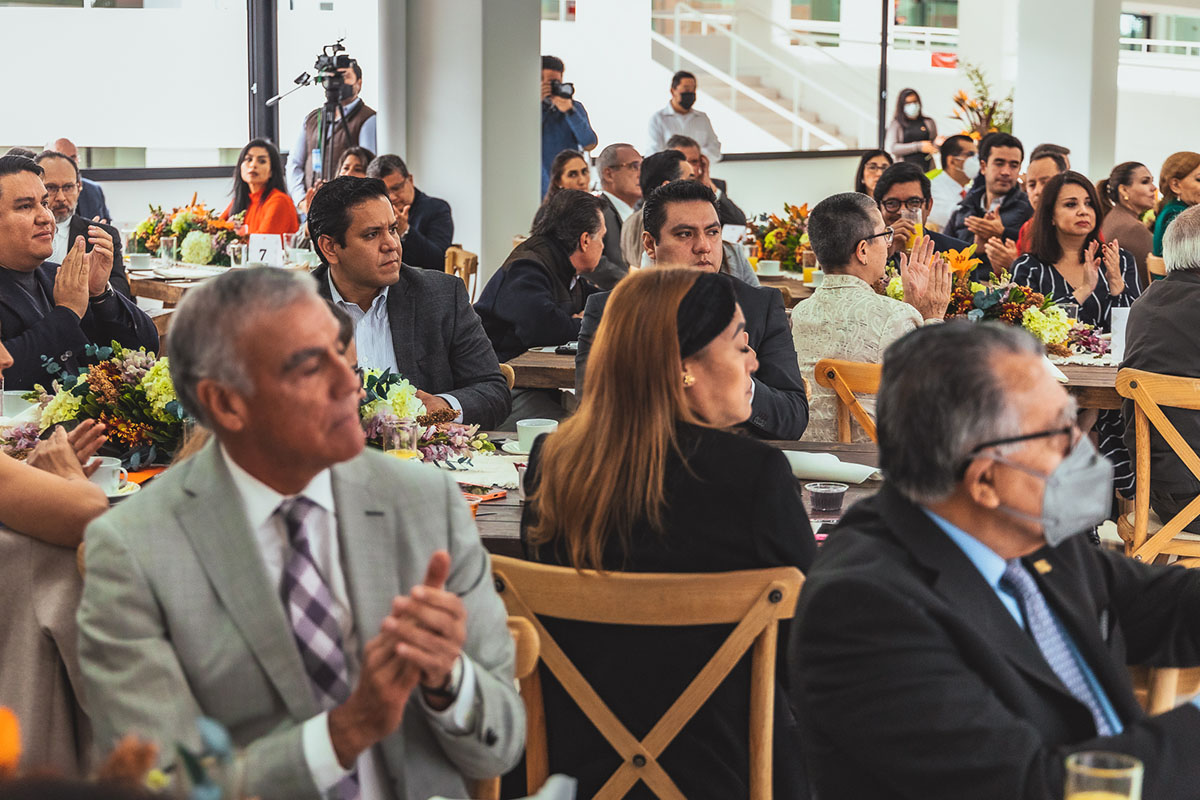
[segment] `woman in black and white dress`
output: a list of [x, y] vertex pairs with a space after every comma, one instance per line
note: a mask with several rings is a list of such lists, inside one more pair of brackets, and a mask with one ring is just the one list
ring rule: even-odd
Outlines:
[[[1058, 302], [1078, 304], [1080, 321], [1094, 325], [1100, 332], [1111, 332], [1111, 309], [1130, 306], [1142, 291], [1133, 254], [1120, 248], [1118, 240], [1101, 243], [1099, 220], [1100, 200], [1092, 183], [1080, 173], [1068, 171], [1053, 177], [1045, 186], [1033, 221], [1031, 250], [1013, 263], [1013, 281], [1031, 288]], [[1114, 464], [1114, 485], [1124, 496], [1132, 496], [1134, 477], [1131, 461], [1122, 441], [1124, 428], [1119, 411], [1104, 411], [1099, 414], [1095, 427], [1099, 449]]]

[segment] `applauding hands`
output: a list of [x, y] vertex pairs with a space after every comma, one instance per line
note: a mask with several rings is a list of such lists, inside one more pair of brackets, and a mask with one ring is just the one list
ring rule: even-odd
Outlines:
[[[80, 319], [85, 315], [90, 298], [103, 294], [107, 287], [113, 264], [113, 245], [111, 236], [98, 226], [89, 226], [87, 242], [82, 236], [77, 237], [74, 244], [59, 268], [55, 279], [54, 298], [56, 305], [70, 308]], [[89, 253], [86, 249], [89, 244], [92, 248]]]
[[951, 294], [952, 281], [948, 264], [940, 254], [935, 254], [932, 240], [927, 236], [922, 236], [916, 242], [910, 254], [900, 254], [900, 269], [905, 301], [914, 307], [925, 320], [944, 318]]
[[1125, 290], [1125, 284], [1121, 273], [1119, 241], [1115, 239], [1111, 242], [1100, 245], [1099, 240], [1094, 240], [1088, 245], [1083, 258], [1083, 277], [1081, 283], [1073, 293], [1077, 302], [1083, 304], [1095, 289], [1098, 283], [1100, 270], [1104, 271], [1110, 297], [1120, 295]]

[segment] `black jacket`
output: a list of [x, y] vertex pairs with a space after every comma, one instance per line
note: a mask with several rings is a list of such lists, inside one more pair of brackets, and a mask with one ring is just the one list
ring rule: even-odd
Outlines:
[[[119, 231], [111, 225], [93, 222], [89, 219], [75, 213], [71, 218], [68, 230], [68, 250], [73, 244], [77, 236], [82, 236], [86, 243], [88, 226], [97, 225], [107, 232], [113, 239], [113, 262], [110, 280], [113, 289], [128, 298], [132, 298], [123, 258], [122, 237]], [[92, 248], [88, 246], [89, 253]]]
[[454, 225], [450, 206], [446, 201], [426, 194], [415, 188], [414, 200], [409, 210], [409, 227], [402, 240], [403, 262], [407, 265], [445, 272], [445, 254], [453, 239]]
[[719, 221], [723, 225], [745, 225], [747, 221], [745, 213], [728, 197], [726, 181], [720, 179], [712, 178], [712, 183], [719, 189], [718, 208]]
[[500, 361], [507, 361], [533, 347], [561, 345], [578, 338], [581, 319], [573, 317], [582, 311], [587, 297], [595, 291], [585, 280], [579, 279], [566, 251], [550, 239], [535, 235], [518, 245], [485, 286], [475, 308]]
[[[753, 378], [755, 386], [751, 417], [742, 427], [759, 437], [770, 439], [799, 439], [808, 425], [808, 403], [791, 334], [780, 293], [772, 287], [755, 287], [733, 278], [732, 283], [745, 317], [749, 344], [755, 350], [759, 367]], [[579, 343], [576, 359], [576, 394], [582, 398], [587, 361], [591, 345], [600, 323], [610, 293], [598, 293], [588, 299], [578, 337]]]
[[855, 505], [830, 535], [807, 576], [791, 631], [789, 658], [790, 686], [815, 793], [824, 800], [901, 797], [935, 800], [1056, 800], [1062, 797], [1065, 755], [1080, 750], [1127, 752], [1145, 762], [1145, 796], [1163, 800], [1195, 798], [1200, 775], [1194, 744], [1200, 736], [1200, 710], [1189, 704], [1152, 718], [1146, 716], [1134, 696], [1125, 664], [1200, 665], [1200, 574], [1182, 568], [1146, 565], [1091, 545], [1086, 536], [1076, 536], [1056, 548], [1045, 547], [1024, 559], [1028, 569], [1109, 698], [1125, 729], [1118, 736], [1097, 737], [1093, 715], [1061, 683], [1030, 636], [1023, 630], [962, 550], [919, 508], [886, 484], [878, 494]]
[[[715, 572], [785, 566], [807, 570], [817, 550], [801, 498], [801, 491], [782, 452], [750, 438], [680, 423], [677, 431], [686, 466], [674, 452], [668, 456], [665, 471], [666, 511], [660, 533], [643, 520], [634, 524], [627, 553], [621, 549], [619, 536], [610, 536], [604, 558], [605, 569], [635, 572]], [[596, 691], [635, 736], [642, 738], [729, 634], [729, 626], [693, 628], [619, 627], [545, 619], [541, 620]], [[742, 661], [661, 756], [660, 764], [691, 800], [748, 798], [749, 657]], [[547, 671], [542, 669], [551, 772], [570, 774], [579, 780], [578, 797], [591, 797], [621, 762]], [[794, 723], [788, 710], [781, 664], [777, 673], [774, 742], [775, 798], [790, 800], [806, 796]], [[526, 493], [533, 494], [543, 478], [539, 474], [540, 438], [531, 454], [525, 479]], [[561, 566], [569, 565], [563, 553], [551, 545], [532, 553], [526, 545], [526, 558]], [[536, 514], [536, 507], [527, 502], [522, 518], [522, 538]], [[653, 798], [645, 784], [638, 784], [627, 797]], [[781, 655], [785, 650], [787, 625], [781, 626]], [[544, 478], [579, 479], [568, 473]]]
[[587, 276], [588, 281], [597, 287], [606, 291], [614, 288], [618, 281], [628, 274], [629, 267], [621, 251], [621, 241], [622, 221], [616, 208], [607, 195], [600, 193], [599, 197], [606, 226], [603, 255], [597, 268]]
[[114, 340], [126, 347], [156, 351], [160, 341], [153, 321], [131, 300], [115, 291], [101, 302], [91, 302], [82, 319], [69, 309], [54, 304], [54, 283], [59, 265], [47, 262], [39, 266], [34, 273], [38, 297], [32, 297], [18, 284], [9, 270], [0, 269], [0, 337], [15, 362], [4, 374], [6, 389], [30, 389], [36, 382], [48, 386], [51, 378], [43, 369], [41, 356], [53, 357], [71, 375], [83, 364], [83, 348], [89, 344], [108, 346]]
[[[950, 237], [970, 242], [974, 242], [974, 235], [966, 228], [965, 219], [972, 216], [983, 216], [987, 211], [980, 206], [986, 200], [986, 184], [981, 181], [967, 192], [962, 201], [952, 214], [943, 232]], [[1016, 186], [1005, 195], [998, 210], [1000, 218], [1004, 225], [1003, 236], [1013, 242], [1017, 241], [1021, 226], [1033, 216], [1033, 210], [1024, 191]]]

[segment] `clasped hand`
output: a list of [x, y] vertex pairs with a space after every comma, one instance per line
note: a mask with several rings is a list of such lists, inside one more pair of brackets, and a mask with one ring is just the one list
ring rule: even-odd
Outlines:
[[1083, 260], [1083, 281], [1074, 293], [1076, 301], [1081, 304], [1092, 294], [1098, 284], [1100, 270], [1104, 270], [1109, 296], [1115, 296], [1123, 293], [1125, 286], [1120, 267], [1120, 252], [1118, 240], [1100, 245], [1099, 240], [1092, 240], [1087, 246]]
[[926, 235], [917, 240], [910, 254], [900, 254], [900, 269], [905, 301], [914, 307], [925, 320], [943, 318], [950, 300], [952, 284], [949, 265], [941, 255], [935, 253], [932, 240]]
[[[98, 226], [89, 226], [87, 241], [79, 235], [59, 268], [55, 278], [54, 295], [55, 304], [68, 308], [81, 318], [85, 315], [90, 298], [103, 294], [107, 287], [113, 264], [113, 243], [110, 235]], [[86, 249], [88, 244], [93, 248], [89, 253]]]

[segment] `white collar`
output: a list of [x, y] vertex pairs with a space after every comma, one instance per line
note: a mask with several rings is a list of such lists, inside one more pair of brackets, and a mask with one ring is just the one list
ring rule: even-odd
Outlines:
[[690, 109], [684, 112], [680, 112], [674, 109], [673, 105], [669, 101], [668, 104], [665, 108], [662, 113], [678, 116], [685, 117], [695, 112], [695, 109]]
[[606, 190], [601, 191], [613, 204], [617, 212], [619, 217], [622, 222], [633, 212], [632, 206], [628, 204], [616, 195]]
[[[346, 300], [341, 296], [332, 279], [332, 270], [330, 269], [327, 276], [333, 302], [340, 307], [353, 307], [362, 310], [357, 304]], [[370, 311], [376, 311], [383, 306], [386, 302], [390, 286], [385, 286], [377, 294], [373, 300]]]
[[56, 223], [56, 232], [62, 235], [66, 235], [66, 233], [69, 229], [73, 217], [67, 217], [67, 219], [60, 223]]
[[[232, 459], [222, 445], [218, 444], [218, 451], [229, 470], [234, 484], [241, 496], [251, 530], [257, 531], [272, 517], [281, 503], [289, 497], [276, 491], [249, 473]], [[330, 512], [335, 509], [330, 469], [326, 468], [316, 475], [304, 489], [296, 495], [305, 497]]]

